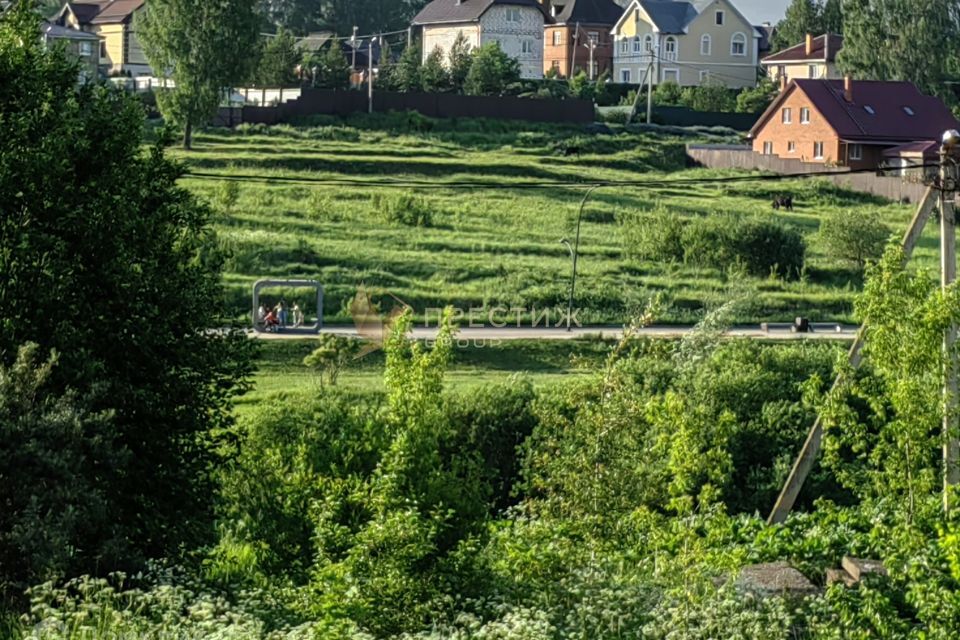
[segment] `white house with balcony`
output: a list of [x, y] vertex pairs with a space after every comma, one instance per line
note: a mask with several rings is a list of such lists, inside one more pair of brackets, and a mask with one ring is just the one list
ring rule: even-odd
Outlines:
[[729, 0], [631, 0], [612, 32], [614, 43], [614, 81], [627, 84], [646, 84], [650, 73], [653, 86], [666, 82], [674, 82], [682, 86], [697, 86], [708, 83], [722, 84], [730, 88], [754, 87], [757, 82], [758, 52], [761, 35]]
[[447, 55], [458, 35], [463, 34], [471, 48], [476, 48], [495, 41], [505, 53], [519, 62], [522, 79], [543, 78], [544, 26], [549, 17], [541, 4], [535, 0], [432, 0], [414, 19], [411, 25], [421, 31], [423, 60], [438, 47]]

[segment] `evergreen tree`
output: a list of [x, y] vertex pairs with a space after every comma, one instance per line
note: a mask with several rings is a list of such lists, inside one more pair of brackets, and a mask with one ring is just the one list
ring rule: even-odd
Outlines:
[[255, 8], [256, 0], [224, 0], [220, 3], [201, 0], [152, 0], [146, 6], [137, 26], [137, 32], [151, 66], [161, 75], [169, 74], [175, 82], [175, 88], [158, 93], [158, 103], [165, 118], [183, 128], [183, 144], [186, 149], [190, 149], [193, 127], [205, 124], [216, 112], [226, 90], [249, 77], [254, 61], [249, 53], [257, 48], [259, 21]]
[[904, 80], [912, 82], [923, 92], [949, 99], [954, 98], [945, 83], [953, 70], [958, 69], [958, 54], [955, 48], [944, 44], [956, 42], [960, 33], [957, 18], [960, 8], [959, 0], [845, 0], [842, 4], [845, 36], [845, 44], [838, 56], [838, 63], [842, 71], [858, 79], [893, 80]]
[[786, 12], [785, 18], [778, 24], [772, 43], [775, 50], [781, 50], [795, 45], [804, 41], [807, 34], [820, 35], [823, 29], [822, 6], [818, 0], [792, 0]]
[[320, 53], [313, 57], [310, 64], [313, 75], [313, 86], [321, 88], [336, 89], [344, 89], [349, 87], [350, 83], [351, 67], [338, 41], [334, 40]]
[[462, 30], [457, 36], [450, 48], [448, 60], [451, 83], [456, 91], [463, 91], [464, 84], [472, 62], [472, 54], [470, 45]]
[[438, 45], [430, 53], [420, 70], [420, 86], [423, 91], [430, 93], [444, 91], [450, 86], [450, 76], [444, 65], [444, 52]]
[[413, 42], [405, 48], [393, 71], [391, 78], [392, 88], [398, 91], [405, 92], [414, 91], [419, 89], [421, 85], [420, 77], [421, 65], [420, 42]]
[[843, 34], [842, 0], [825, 0], [821, 9], [821, 32], [826, 33]]
[[276, 36], [268, 39], [264, 45], [255, 77], [258, 84], [264, 87], [281, 87], [297, 83], [296, 67], [302, 62], [302, 56], [296, 45], [296, 40], [290, 31], [281, 28]]
[[519, 81], [520, 77], [519, 63], [504, 53], [497, 43], [493, 42], [484, 45], [475, 52], [471, 66], [464, 83], [464, 92], [468, 95], [499, 95], [505, 92], [508, 86]]

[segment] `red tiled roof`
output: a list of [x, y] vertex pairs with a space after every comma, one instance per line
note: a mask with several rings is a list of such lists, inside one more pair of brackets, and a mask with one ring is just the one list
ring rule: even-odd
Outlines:
[[762, 59], [761, 64], [771, 64], [795, 61], [822, 61], [831, 62], [835, 61], [837, 53], [843, 48], [843, 36], [832, 34], [818, 36], [814, 38], [811, 54], [806, 54], [806, 42], [793, 46]]
[[845, 100], [844, 80], [821, 80], [799, 79], [793, 81], [777, 98], [751, 131], [751, 135], [756, 135], [774, 113], [778, 111], [782, 102], [795, 91], [803, 92], [840, 138], [851, 141], [861, 141], [879, 144], [891, 144], [940, 139], [944, 131], [960, 127], [952, 113], [940, 99], [922, 94], [912, 83], [899, 81], [852, 81], [853, 102]]

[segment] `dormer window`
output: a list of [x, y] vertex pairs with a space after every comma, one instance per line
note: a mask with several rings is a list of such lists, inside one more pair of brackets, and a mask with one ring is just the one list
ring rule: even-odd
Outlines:
[[869, 105], [864, 105], [864, 109], [867, 113], [871, 115], [875, 115], [875, 111], [873, 107]]
[[910, 107], [909, 106], [905, 106], [904, 105], [903, 110], [908, 116], [914, 116], [915, 114], [914, 110]]

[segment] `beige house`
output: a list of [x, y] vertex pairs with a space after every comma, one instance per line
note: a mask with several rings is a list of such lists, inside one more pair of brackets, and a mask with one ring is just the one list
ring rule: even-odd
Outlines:
[[756, 85], [760, 34], [730, 0], [632, 0], [612, 31], [614, 42], [614, 81], [627, 84], [646, 84], [648, 72], [652, 73], [652, 83], [674, 82], [682, 86], [697, 86], [707, 83], [719, 83], [731, 88], [751, 87]]
[[109, 76], [125, 75], [134, 76], [152, 75], [152, 71], [136, 35], [136, 17], [143, 9], [145, 0], [90, 0], [86, 2], [72, 2], [65, 5], [54, 20], [57, 25], [94, 34], [99, 38], [99, 67], [101, 74]]
[[76, 58], [80, 64], [78, 75], [80, 83], [98, 78], [99, 46], [99, 38], [93, 34], [64, 27], [47, 22], [41, 24], [41, 37], [46, 47], [63, 46], [68, 54]]
[[438, 46], [446, 55], [459, 34], [463, 34], [471, 48], [477, 48], [491, 42], [496, 42], [506, 54], [519, 62], [522, 78], [543, 78], [544, 26], [549, 18], [543, 6], [536, 0], [433, 0], [414, 18], [412, 26], [421, 29], [423, 60]]
[[842, 79], [843, 75], [836, 65], [836, 58], [843, 45], [843, 37], [835, 34], [827, 34], [817, 37], [807, 34], [804, 42], [766, 57], [760, 62], [769, 77], [776, 82], [786, 86], [790, 81], [798, 79]]

